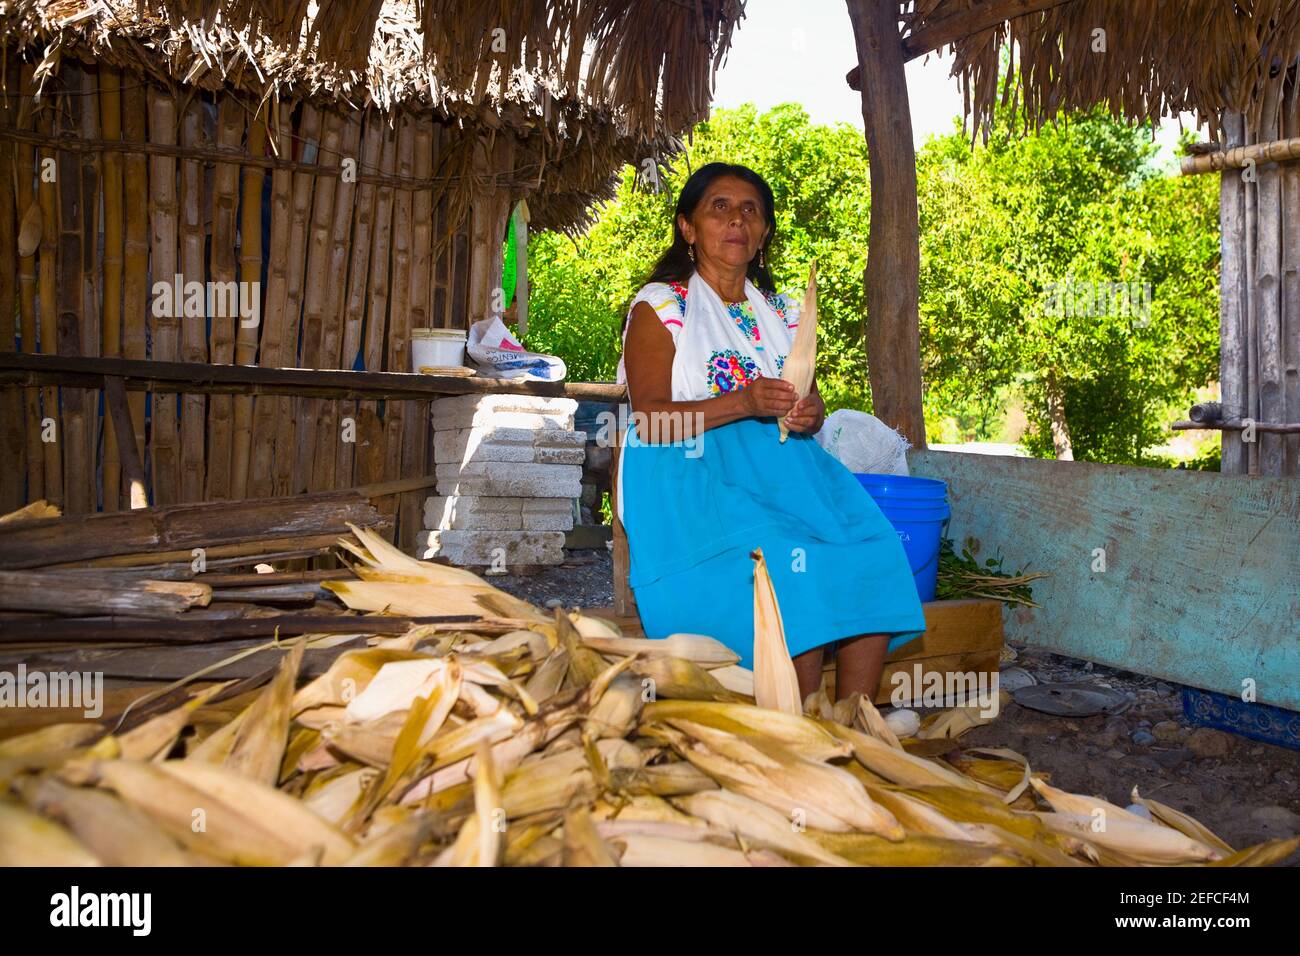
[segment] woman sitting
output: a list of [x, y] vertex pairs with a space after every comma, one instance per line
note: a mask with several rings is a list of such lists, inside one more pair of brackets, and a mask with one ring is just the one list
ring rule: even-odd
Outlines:
[[[660, 638], [679, 631], [706, 634], [728, 645], [753, 667], [753, 549], [762, 548], [782, 614], [787, 642], [804, 696], [819, 689], [825, 645], [837, 642], [837, 696], [842, 699], [856, 692], [876, 696], [886, 653], [925, 630], [924, 616], [905, 553], [894, 530], [856, 478], [812, 438], [825, 420], [825, 406], [814, 385], [802, 398], [779, 377], [799, 322], [795, 299], [776, 293], [767, 263], [776, 223], [773, 192], [761, 176], [741, 165], [710, 163], [687, 180], [676, 204], [672, 242], [633, 301], [625, 324], [618, 382], [627, 382], [632, 413], [619, 463], [617, 503], [630, 548], [630, 580], [646, 635]], [[783, 416], [791, 435], [781, 443], [777, 420]]]

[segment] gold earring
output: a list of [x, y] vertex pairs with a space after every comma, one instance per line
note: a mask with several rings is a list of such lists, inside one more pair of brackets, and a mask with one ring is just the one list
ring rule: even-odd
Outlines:
[[765, 267], [764, 250], [760, 248], [759, 257], [759, 267]]
[[695, 263], [696, 259], [694, 248], [692, 243], [688, 247], [688, 255], [691, 261]]

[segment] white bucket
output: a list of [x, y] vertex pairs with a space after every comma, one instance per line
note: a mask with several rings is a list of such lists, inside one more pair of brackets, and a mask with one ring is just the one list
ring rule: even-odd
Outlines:
[[464, 366], [467, 335], [466, 330], [425, 328], [411, 330], [412, 371], [418, 372], [423, 367], [449, 367]]

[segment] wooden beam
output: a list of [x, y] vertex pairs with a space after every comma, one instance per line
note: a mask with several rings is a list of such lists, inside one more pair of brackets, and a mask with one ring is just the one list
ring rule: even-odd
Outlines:
[[1259, 165], [1272, 162], [1283, 162], [1300, 159], [1300, 136], [1243, 146], [1238, 146], [1224, 150], [1181, 157], [1180, 170], [1183, 175], [1194, 175], [1231, 169], [1241, 169], [1253, 163]]
[[866, 341], [874, 415], [897, 429], [917, 448], [925, 447], [919, 348], [919, 236], [916, 165], [903, 54], [897, 31], [897, 4], [890, 0], [847, 0], [863, 76], [862, 109], [869, 154], [871, 189], [871, 216], [866, 284], [868, 318]]
[[0, 352], [0, 384], [66, 384], [83, 388], [102, 388], [104, 376], [118, 376], [128, 390], [194, 394], [260, 394], [339, 398], [430, 400], [445, 395], [468, 394], [519, 394], [576, 398], [613, 402], [623, 399], [627, 387], [613, 383], [514, 381], [477, 376], [469, 377], [424, 375], [412, 373], [266, 367]]
[[[1048, 10], [1073, 0], [992, 0], [987, 3], [967, 9], [925, 24], [902, 40], [903, 57], [906, 62], [940, 49], [947, 45], [1001, 24], [1010, 19]], [[861, 68], [855, 65], [845, 77], [851, 89], [860, 91]]]

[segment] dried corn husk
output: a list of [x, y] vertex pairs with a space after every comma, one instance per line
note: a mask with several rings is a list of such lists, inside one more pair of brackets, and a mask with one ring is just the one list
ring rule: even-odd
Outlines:
[[786, 642], [779, 604], [760, 548], [750, 554], [755, 563], [754, 574], [754, 662], [755, 696], [758, 706], [771, 708], [799, 716], [803, 711], [797, 676]]
[[[797, 399], [808, 395], [813, 383], [816, 367], [817, 306], [816, 279], [816, 261], [811, 265], [797, 331], [789, 353], [782, 367], [781, 379], [790, 382], [794, 387]], [[789, 430], [783, 417], [778, 423], [781, 443], [787, 439]]]

